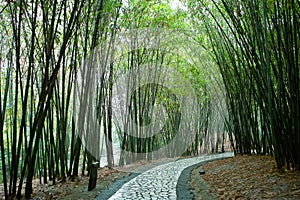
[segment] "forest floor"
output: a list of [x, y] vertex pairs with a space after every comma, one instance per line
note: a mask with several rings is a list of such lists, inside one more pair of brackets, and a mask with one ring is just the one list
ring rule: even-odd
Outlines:
[[[210, 162], [193, 170], [191, 174], [191, 179], [190, 184], [194, 195], [194, 199], [256, 199], [300, 199], [300, 172], [296, 170], [280, 171], [276, 168], [276, 164], [274, 158], [267, 156], [237, 156], [232, 158]], [[150, 163], [144, 162], [140, 162], [134, 165], [127, 166], [126, 170], [102, 168], [98, 169], [97, 183], [96, 188], [91, 191], [87, 191], [89, 178], [86, 176], [81, 176], [73, 182], [67, 179], [67, 181], [62, 183], [56, 183], [56, 185], [49, 184], [40, 184], [38, 179], [33, 182], [34, 192], [32, 199], [40, 200], [61, 199], [66, 199], [91, 200], [104, 190], [113, 182], [118, 179], [128, 176], [131, 171], [141, 169]], [[0, 197], [3, 196], [3, 186], [0, 184]], [[205, 170], [205, 175], [200, 175], [199, 170]], [[168, 162], [166, 161], [153, 162], [153, 164]]]
[[[297, 170], [278, 170], [274, 158], [269, 156], [236, 156], [232, 158], [210, 162], [193, 170], [191, 174], [191, 180], [190, 182], [194, 196], [194, 199], [198, 200], [203, 199], [274, 199], [300, 199], [300, 172]], [[198, 171], [204, 170], [205, 174], [201, 175]]]
[[[89, 176], [80, 176], [72, 182], [69, 178], [64, 182], [57, 182], [54, 186], [50, 180], [48, 184], [40, 184], [39, 178], [33, 181], [33, 189], [32, 200], [74, 200], [72, 199], [81, 200], [90, 200], [94, 199], [100, 192], [108, 188], [109, 185], [116, 180], [124, 177], [130, 174], [127, 172], [123, 172], [113, 169], [104, 168], [100, 168], [98, 171], [97, 182], [96, 186], [92, 191], [88, 191]], [[1, 184], [0, 189], [0, 195], [0, 199], [4, 199], [3, 189]], [[25, 190], [23, 188], [23, 193]], [[26, 198], [21, 198], [23, 200]]]

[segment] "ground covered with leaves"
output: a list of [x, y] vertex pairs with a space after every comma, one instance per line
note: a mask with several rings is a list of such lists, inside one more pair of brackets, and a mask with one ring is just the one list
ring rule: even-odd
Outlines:
[[[300, 172], [296, 170], [278, 170], [274, 158], [269, 156], [235, 156], [237, 157], [210, 162], [193, 170], [191, 174], [191, 179], [190, 183], [194, 197], [194, 199], [263, 199], [300, 199]], [[205, 170], [205, 174], [201, 175], [200, 171]]]
[[[34, 192], [32, 195], [32, 200], [55, 200], [53, 199], [66, 200], [74, 199], [79, 200], [92, 200], [100, 193], [104, 190], [108, 188], [111, 183], [118, 179], [128, 176], [129, 174], [128, 172], [124, 172], [113, 169], [103, 168], [98, 168], [97, 182], [96, 186], [92, 191], [88, 191], [89, 176], [81, 176], [76, 178], [72, 181], [68, 179], [64, 182], [59, 182], [53, 185], [51, 181], [47, 184], [40, 184], [39, 179], [35, 179], [33, 183], [33, 188]], [[3, 197], [4, 195], [3, 189], [0, 189], [0, 197]]]

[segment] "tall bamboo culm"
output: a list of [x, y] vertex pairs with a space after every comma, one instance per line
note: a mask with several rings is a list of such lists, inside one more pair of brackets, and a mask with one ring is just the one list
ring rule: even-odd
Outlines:
[[[299, 148], [300, 144], [300, 104], [299, 70], [300, 28], [300, 2], [293, 0], [276, 0], [272, 1], [262, 0], [245, 1], [233, 0], [213, 1], [214, 6], [218, 12], [212, 12], [206, 4], [202, 4], [213, 18], [213, 22], [207, 20], [206, 25], [213, 47], [215, 57], [221, 71], [226, 88], [229, 113], [228, 126], [235, 137], [235, 149], [237, 154], [250, 154], [254, 153], [265, 154], [274, 154], [279, 168], [299, 168], [300, 160]], [[215, 31], [210, 27], [216, 27]]]

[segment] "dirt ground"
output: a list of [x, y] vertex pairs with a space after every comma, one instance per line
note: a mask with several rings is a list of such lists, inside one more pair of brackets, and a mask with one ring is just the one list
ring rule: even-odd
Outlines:
[[[88, 191], [88, 187], [89, 177], [87, 176], [81, 176], [77, 178], [72, 183], [68, 178], [65, 182], [57, 183], [53, 186], [51, 181], [49, 184], [40, 184], [38, 180], [34, 180], [33, 185], [33, 190], [34, 192], [31, 199], [36, 200], [57, 200], [55, 199], [64, 200], [68, 200], [72, 199], [81, 200], [91, 200], [95, 198], [99, 193], [107, 188], [111, 183], [117, 179], [122, 178], [129, 175], [129, 173], [116, 170], [114, 169], [102, 168], [98, 170], [97, 183], [95, 188], [92, 191]], [[0, 196], [3, 196], [3, 194], [0, 190]]]
[[[198, 200], [203, 199], [274, 199], [300, 199], [300, 172], [296, 170], [278, 170], [274, 158], [269, 156], [236, 156], [236, 157], [223, 160], [214, 161], [193, 170], [191, 174], [191, 180], [190, 182], [194, 196], [194, 199]], [[202, 175], [198, 171], [204, 170], [206, 174]]]

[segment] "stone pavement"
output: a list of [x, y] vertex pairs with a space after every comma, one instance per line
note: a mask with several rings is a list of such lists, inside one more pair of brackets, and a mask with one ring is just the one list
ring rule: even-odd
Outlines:
[[183, 195], [177, 195], [178, 191], [177, 184], [180, 176], [183, 170], [194, 165], [201, 163], [218, 159], [226, 158], [234, 156], [232, 152], [227, 152], [227, 153], [208, 155], [201, 156], [189, 158], [181, 159], [157, 166], [150, 169], [138, 175], [134, 175], [132, 179], [123, 184], [123, 185], [120, 189], [110, 196], [110, 198], [99, 195], [96, 199], [99, 200], [109, 199], [110, 200], [139, 200], [137, 199], [146, 200], [156, 200], [161, 199], [165, 200], [170, 199], [168, 200], [184, 199], [178, 197]]

